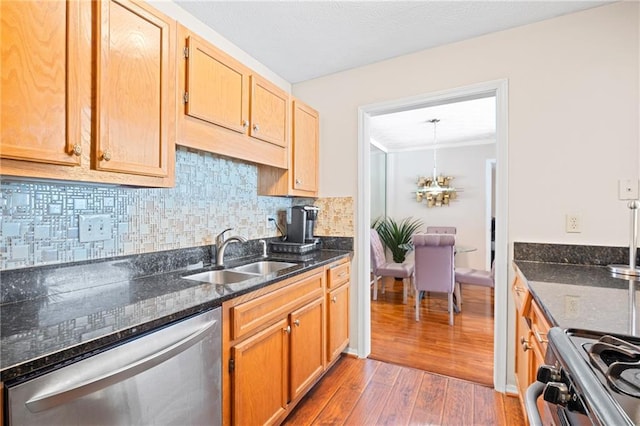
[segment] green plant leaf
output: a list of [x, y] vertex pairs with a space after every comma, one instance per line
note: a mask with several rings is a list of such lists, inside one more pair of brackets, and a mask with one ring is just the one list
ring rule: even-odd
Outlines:
[[406, 254], [413, 249], [412, 242], [412, 236], [423, 224], [422, 220], [409, 217], [403, 219], [399, 222], [392, 218], [387, 217], [383, 219], [376, 219], [372, 227], [377, 231], [385, 247], [391, 251], [394, 263], [402, 263], [406, 258]]

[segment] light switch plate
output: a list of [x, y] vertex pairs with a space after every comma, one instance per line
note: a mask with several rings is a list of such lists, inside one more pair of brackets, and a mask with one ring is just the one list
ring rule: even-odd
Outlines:
[[639, 198], [639, 183], [637, 179], [619, 179], [619, 200], [635, 200]]
[[80, 242], [104, 241], [112, 239], [112, 225], [110, 215], [106, 214], [98, 214], [96, 215], [79, 215], [79, 238]]

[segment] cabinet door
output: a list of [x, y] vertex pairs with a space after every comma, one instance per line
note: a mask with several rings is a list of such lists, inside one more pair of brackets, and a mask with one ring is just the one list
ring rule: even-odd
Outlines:
[[78, 84], [78, 50], [81, 1], [0, 1], [1, 53], [0, 157], [13, 159], [72, 166], [80, 165], [81, 153], [79, 98], [76, 92]]
[[256, 75], [251, 75], [250, 128], [249, 135], [255, 138], [283, 147], [288, 147], [289, 107], [289, 97], [287, 93], [273, 84], [262, 78]]
[[290, 329], [287, 319], [282, 319], [273, 325], [231, 348], [231, 356], [234, 363], [234, 370], [232, 374], [232, 423], [238, 425], [259, 425], [271, 423], [286, 411], [287, 399], [288, 340]]
[[320, 298], [293, 312], [290, 316], [290, 321], [292, 329], [290, 352], [291, 367], [290, 374], [290, 384], [291, 400], [296, 398], [310, 387], [310, 385], [324, 372], [324, 299]]
[[313, 194], [317, 194], [318, 168], [319, 130], [319, 115], [316, 111], [298, 100], [294, 100], [293, 104], [292, 155], [292, 185], [294, 190], [302, 191], [306, 191]]
[[248, 125], [248, 73], [244, 67], [227, 55], [210, 45], [189, 34], [186, 40], [187, 54], [185, 91], [185, 113], [192, 117], [242, 133], [246, 132]]
[[98, 64], [97, 105], [98, 128], [94, 162], [98, 170], [153, 176], [167, 176], [169, 150], [175, 142], [175, 22], [141, 3], [124, 0], [101, 1], [96, 7], [100, 33], [97, 39]]
[[330, 362], [340, 355], [349, 342], [349, 285], [348, 283], [331, 291], [327, 294], [328, 300], [328, 316], [327, 320], [328, 324], [327, 351], [328, 362]]
[[531, 333], [525, 317], [518, 311], [516, 311], [516, 337], [515, 364], [517, 384], [521, 399], [523, 398], [528, 387], [531, 381], [532, 373], [532, 358], [531, 343], [532, 335]]

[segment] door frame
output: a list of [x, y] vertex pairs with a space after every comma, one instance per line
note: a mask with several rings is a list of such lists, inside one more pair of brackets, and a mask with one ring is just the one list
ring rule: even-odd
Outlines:
[[370, 117], [447, 102], [467, 100], [492, 94], [496, 99], [496, 254], [494, 305], [494, 388], [500, 392], [507, 392], [507, 382], [512, 375], [507, 372], [509, 347], [508, 330], [508, 156], [508, 79], [500, 79], [491, 81], [362, 106], [358, 107], [358, 188], [356, 216], [357, 224], [356, 236], [357, 268], [358, 284], [355, 292], [356, 339], [351, 345], [359, 357], [367, 357], [371, 351], [371, 324], [370, 287], [369, 277], [370, 273], [369, 239], [370, 215], [370, 156], [369, 152], [370, 136]]

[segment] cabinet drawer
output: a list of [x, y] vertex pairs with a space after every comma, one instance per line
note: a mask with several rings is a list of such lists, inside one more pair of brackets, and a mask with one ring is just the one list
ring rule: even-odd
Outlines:
[[531, 295], [526, 284], [520, 277], [516, 276], [516, 277], [512, 286], [512, 292], [516, 306], [518, 310], [522, 315], [526, 315], [528, 311], [531, 300]]
[[321, 270], [316, 273], [292, 284], [231, 308], [231, 338], [235, 340], [242, 337], [267, 325], [271, 320], [285, 316], [299, 305], [324, 294], [322, 272]]
[[328, 288], [333, 288], [337, 287], [346, 282], [350, 280], [350, 266], [349, 261], [341, 264], [334, 266], [329, 269], [328, 278]]
[[550, 326], [537, 303], [535, 301], [531, 303], [531, 309], [529, 313], [529, 317], [531, 322], [532, 344], [533, 347], [538, 359], [542, 361], [546, 353], [548, 343], [547, 334]]

